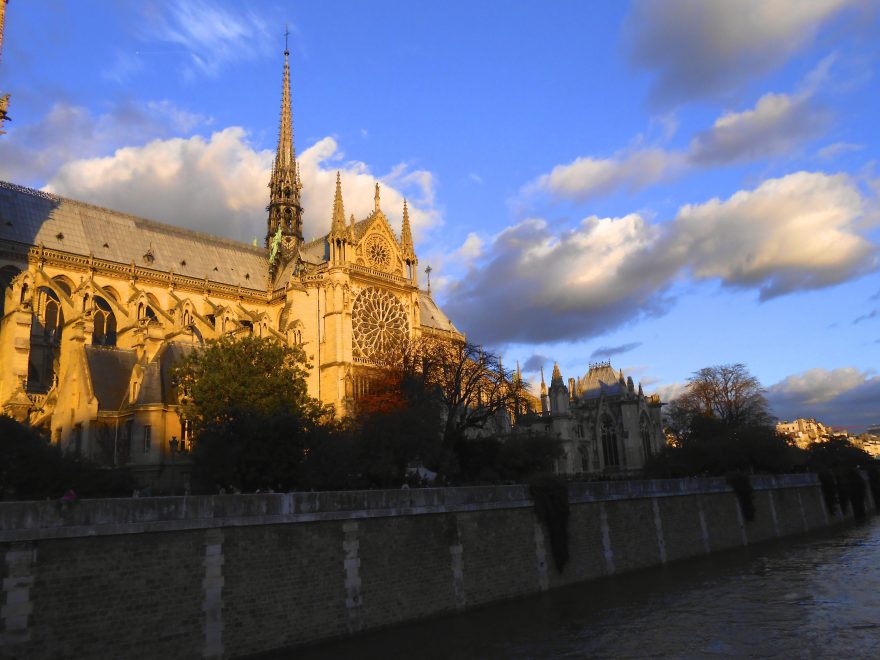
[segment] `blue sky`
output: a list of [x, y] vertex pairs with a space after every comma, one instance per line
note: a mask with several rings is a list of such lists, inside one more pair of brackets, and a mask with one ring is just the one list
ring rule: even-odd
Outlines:
[[583, 375], [590, 361], [608, 359], [665, 399], [675, 395], [692, 372], [708, 365], [742, 361], [763, 382], [778, 417], [810, 416], [855, 429], [880, 420], [880, 306], [878, 203], [880, 8], [868, 0], [661, 0], [645, 2], [224, 2], [13, 1], [8, 5], [0, 73], [0, 89], [13, 93], [7, 135], [0, 138], [0, 178], [181, 225], [248, 241], [265, 233], [266, 179], [277, 137], [284, 25], [289, 23], [296, 145], [304, 176], [307, 235], [315, 236], [329, 227], [335, 171], [342, 170], [346, 208], [362, 217], [371, 209], [373, 180], [383, 183], [383, 209], [398, 223], [404, 195], [412, 205], [420, 266], [431, 264], [434, 294], [468, 338], [503, 350], [508, 365], [518, 359], [531, 380], [557, 360], [565, 377]]

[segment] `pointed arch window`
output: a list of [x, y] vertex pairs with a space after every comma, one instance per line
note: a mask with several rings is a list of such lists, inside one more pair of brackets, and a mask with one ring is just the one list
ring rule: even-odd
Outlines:
[[617, 434], [613, 420], [607, 415], [602, 418], [601, 427], [601, 437], [604, 463], [606, 467], [616, 467], [620, 465]]
[[646, 415], [642, 413], [640, 420], [640, 435], [645, 462], [652, 456], [653, 452], [651, 441], [651, 431], [649, 421]]
[[93, 345], [106, 346], [116, 346], [116, 335], [117, 323], [112, 309], [107, 301], [97, 295], [94, 299], [95, 306], [94, 317], [94, 326], [92, 338]]

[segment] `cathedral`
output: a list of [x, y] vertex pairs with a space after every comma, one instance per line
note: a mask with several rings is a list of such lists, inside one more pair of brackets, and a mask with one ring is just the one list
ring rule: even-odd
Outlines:
[[590, 363], [587, 374], [580, 378], [569, 378], [567, 387], [564, 382], [558, 364], [554, 365], [549, 390], [541, 374], [541, 416], [523, 416], [518, 425], [518, 433], [540, 431], [558, 439], [562, 446], [562, 455], [557, 461], [556, 472], [573, 475], [625, 474], [639, 472], [650, 457], [665, 445], [661, 419], [661, 403], [658, 395], [645, 395], [641, 385], [636, 386], [631, 376], [625, 378], [622, 369], [616, 373], [609, 362]]
[[332, 218], [330, 233], [307, 243], [303, 237], [302, 181], [294, 147], [290, 101], [289, 53], [285, 50], [279, 140], [271, 175], [265, 243], [263, 248], [184, 229], [0, 181], [0, 412], [48, 430], [53, 440], [69, 451], [107, 465], [131, 466], [142, 483], [160, 485], [165, 468], [192, 443], [187, 423], [178, 414], [177, 394], [169, 375], [176, 359], [205, 341], [225, 335], [272, 337], [303, 348], [312, 366], [308, 378], [308, 393], [344, 414], [358, 397], [367, 391], [386, 350], [406, 338], [428, 335], [451, 340], [463, 337], [420, 284], [408, 210], [404, 201], [401, 233], [398, 237], [383, 212], [377, 183], [373, 211], [365, 218], [346, 217], [342, 182], [337, 174], [335, 197], [327, 206]]

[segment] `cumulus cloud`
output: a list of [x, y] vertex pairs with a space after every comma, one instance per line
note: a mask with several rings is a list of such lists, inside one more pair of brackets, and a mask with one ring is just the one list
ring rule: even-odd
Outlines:
[[605, 346], [598, 348], [592, 352], [590, 359], [606, 359], [616, 355], [622, 354], [633, 350], [642, 345], [642, 342], [634, 342], [616, 346]]
[[447, 289], [447, 308], [459, 326], [486, 343], [557, 341], [595, 336], [643, 316], [662, 314], [669, 308], [668, 288], [679, 278], [719, 281], [723, 286], [757, 289], [762, 300], [796, 291], [831, 286], [877, 268], [877, 247], [865, 237], [864, 201], [855, 183], [846, 175], [800, 172], [765, 181], [754, 190], [742, 190], [728, 198], [683, 206], [673, 220], [655, 224], [636, 214], [615, 218], [588, 217], [574, 228], [556, 231], [543, 219], [529, 219], [508, 228], [494, 237], [466, 275]]
[[515, 341], [535, 342], [591, 336], [642, 314], [658, 311], [658, 284], [668, 280], [669, 272], [655, 279], [638, 269], [643, 257], [657, 239], [658, 230], [635, 213], [621, 218], [588, 217], [572, 230], [556, 233], [545, 220], [530, 219], [506, 229], [492, 240], [478, 266], [448, 288], [446, 305], [451, 316], [472, 335], [488, 343]]
[[733, 112], [725, 114], [716, 120], [712, 128], [697, 135], [690, 144], [689, 159], [700, 165], [716, 165], [786, 153], [800, 143], [821, 133], [828, 123], [828, 114], [815, 104], [809, 94], [791, 95], [770, 93], [761, 97], [754, 108], [738, 113]]
[[697, 279], [719, 279], [727, 286], [742, 288], [759, 288], [762, 300], [799, 290], [820, 288], [843, 282], [877, 267], [877, 247], [862, 235], [863, 199], [857, 187], [846, 174], [828, 175], [821, 173], [797, 172], [778, 179], [767, 180], [753, 191], [740, 191], [724, 201], [716, 198], [704, 203], [681, 207], [674, 224], [674, 233], [664, 250], [673, 257]]
[[767, 397], [777, 417], [788, 420], [803, 417], [820, 419], [823, 423], [837, 427], [846, 427], [853, 431], [861, 431], [865, 426], [878, 422], [878, 402], [880, 398], [880, 377], [872, 371], [850, 367], [830, 370], [817, 368], [790, 376], [768, 388]]
[[636, 191], [669, 178], [676, 174], [682, 162], [681, 154], [658, 148], [648, 148], [624, 152], [610, 158], [581, 157], [568, 164], [558, 165], [549, 173], [542, 175], [525, 189], [526, 194], [541, 189], [557, 197], [584, 201], [621, 190]]
[[259, 57], [277, 49], [279, 37], [270, 28], [263, 15], [256, 12], [230, 10], [203, 0], [174, 0], [163, 7], [163, 11], [148, 15], [154, 20], [149, 25], [147, 33], [148, 38], [180, 49], [188, 55], [189, 66], [184, 71], [185, 76], [199, 73], [213, 76], [218, 74], [223, 66], [231, 62]]
[[[118, 148], [111, 156], [73, 160], [63, 165], [49, 181], [46, 189], [58, 194], [190, 228], [240, 240], [263, 239], [268, 198], [267, 185], [274, 153], [270, 150], [257, 150], [249, 141], [246, 131], [239, 127], [229, 127], [204, 138], [199, 136], [152, 141], [143, 146]], [[335, 171], [341, 171], [346, 212], [362, 219], [373, 209], [374, 185], [378, 179], [362, 161], [344, 161], [335, 139], [327, 137], [308, 148], [299, 157], [303, 180], [304, 229], [307, 239], [329, 231], [335, 185]], [[418, 202], [433, 202], [433, 181], [430, 173], [398, 166], [387, 177], [394, 185], [385, 185], [382, 191], [382, 206], [389, 218], [399, 229], [404, 193], [410, 191]], [[411, 218], [416, 235], [439, 221], [439, 215], [431, 205], [411, 205]]]
[[[738, 162], [783, 155], [821, 134], [830, 122], [830, 114], [815, 100], [816, 81], [827, 73], [830, 60], [821, 63], [808, 77], [803, 90], [793, 94], [769, 93], [761, 97], [752, 108], [736, 112], [728, 112], [717, 118], [711, 127], [695, 135], [686, 150], [671, 150], [658, 147], [640, 148], [621, 152], [610, 158], [581, 157], [568, 164], [557, 165], [551, 172], [540, 176], [522, 189], [525, 196], [544, 191], [557, 199], [563, 198], [581, 202], [622, 190], [633, 192], [680, 176], [695, 168], [716, 167]], [[837, 147], [837, 153], [845, 151], [845, 147]]]
[[144, 103], [123, 102], [116, 104], [103, 113], [95, 115], [84, 107], [62, 102], [55, 103], [46, 115], [33, 123], [8, 127], [8, 134], [0, 143], [0, 178], [31, 184], [44, 181], [58, 170], [61, 165], [73, 159], [90, 157], [106, 153], [125, 144], [139, 144], [157, 137], [167, 137], [212, 123], [209, 117], [188, 111], [167, 100], [155, 100]]
[[722, 95], [736, 89], [748, 80], [773, 70], [810, 43], [822, 25], [845, 7], [860, 4], [860, 0], [812, 0], [808, 2], [792, 2], [788, 0], [744, 0], [707, 2], [703, 0], [638, 0], [627, 19], [624, 30], [631, 65], [654, 75], [655, 80], [651, 95], [653, 102], [666, 105], [688, 100]]

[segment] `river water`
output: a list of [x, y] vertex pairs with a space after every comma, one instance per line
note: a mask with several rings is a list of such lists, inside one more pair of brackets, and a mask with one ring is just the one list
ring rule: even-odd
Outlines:
[[880, 516], [860, 525], [685, 561], [660, 568], [589, 582], [540, 595], [483, 607], [468, 612], [360, 635], [349, 639], [267, 656], [275, 658], [457, 658], [704, 658], [708, 657], [837, 658], [880, 658]]

